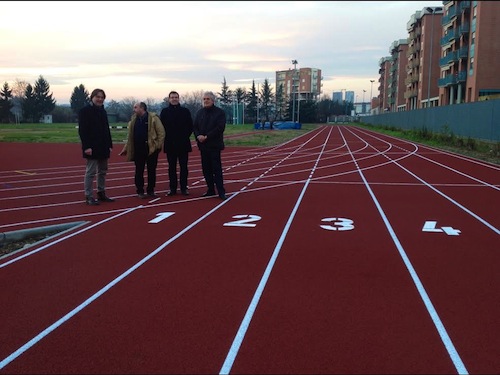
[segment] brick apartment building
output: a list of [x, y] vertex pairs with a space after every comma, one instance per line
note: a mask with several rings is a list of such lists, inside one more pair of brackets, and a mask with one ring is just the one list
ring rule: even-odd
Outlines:
[[500, 22], [500, 7], [492, 1], [443, 1], [443, 7], [427, 7], [413, 14], [407, 24], [408, 38], [393, 42], [389, 49], [390, 55], [379, 60], [379, 105], [378, 112], [389, 111], [403, 111], [429, 107], [479, 101], [500, 97], [500, 75], [497, 70], [500, 53]]

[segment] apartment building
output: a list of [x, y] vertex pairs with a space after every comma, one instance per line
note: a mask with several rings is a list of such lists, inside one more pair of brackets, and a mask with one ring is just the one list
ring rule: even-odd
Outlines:
[[379, 84], [378, 89], [379, 93], [378, 98], [378, 114], [385, 111], [389, 111], [388, 94], [389, 88], [388, 84], [389, 74], [391, 63], [392, 58], [390, 56], [386, 56], [379, 60], [379, 81], [378, 79]]
[[427, 7], [412, 15], [407, 23], [408, 39], [407, 63], [406, 70], [407, 74], [405, 80], [406, 89], [404, 95], [406, 102], [406, 110], [437, 106], [439, 101], [439, 95], [438, 80], [440, 76], [440, 67], [438, 63], [441, 52], [440, 42], [441, 34], [441, 22], [443, 15], [443, 7]]
[[281, 84], [285, 96], [292, 98], [292, 95], [297, 100], [317, 100], [320, 96], [322, 92], [322, 82], [321, 69], [305, 67], [307, 68], [291, 69], [276, 72], [276, 93]]
[[441, 76], [438, 83], [440, 105], [446, 105], [477, 101], [500, 97], [500, 76], [498, 72], [498, 60], [500, 56], [500, 23], [500, 6], [492, 1], [443, 1], [444, 9], [444, 15], [442, 19], [442, 34], [441, 43], [442, 56], [439, 61]]
[[389, 49], [390, 57], [390, 65], [387, 78], [387, 106], [386, 110], [393, 112], [406, 110], [406, 104], [404, 95], [405, 89], [406, 70], [408, 45], [407, 39], [400, 39], [392, 43]]

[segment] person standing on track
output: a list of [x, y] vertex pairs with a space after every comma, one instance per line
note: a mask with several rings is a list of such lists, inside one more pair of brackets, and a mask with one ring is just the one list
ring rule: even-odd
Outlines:
[[[113, 147], [111, 134], [106, 110], [104, 108], [104, 101], [106, 97], [104, 90], [97, 88], [92, 91], [90, 98], [91, 100], [90, 104], [82, 108], [78, 114], [78, 131], [81, 142], [83, 156], [86, 160], [86, 168], [84, 180], [85, 203], [89, 205], [99, 205], [99, 202], [113, 202], [114, 200], [106, 195], [105, 188], [105, 182], [108, 169], [108, 161]], [[93, 183], [97, 173], [97, 201], [93, 196]]]
[[169, 106], [161, 110], [160, 117], [161, 121], [165, 128], [165, 134], [164, 151], [166, 155], [168, 163], [169, 185], [170, 190], [168, 191], [167, 196], [172, 196], [177, 194], [178, 179], [177, 176], [177, 162], [179, 165], [180, 172], [179, 175], [179, 182], [181, 194], [185, 195], [189, 195], [188, 186], [188, 156], [192, 149], [190, 136], [193, 132], [193, 122], [191, 114], [188, 108], [184, 107], [179, 104], [179, 94], [175, 91], [171, 91], [168, 96]]
[[[128, 124], [128, 135], [127, 140], [122, 150], [118, 155], [127, 155], [127, 161], [134, 161], [135, 165], [135, 175], [134, 180], [137, 194], [140, 198], [155, 197], [156, 173], [159, 153], [162, 149], [165, 136], [165, 132], [164, 127], [159, 117], [156, 113], [147, 111], [147, 105], [143, 102], [135, 103], [133, 109], [134, 112]], [[144, 172], [146, 165], [148, 178], [147, 183], [146, 196], [144, 193]]]
[[226, 200], [226, 194], [223, 182], [223, 176], [221, 158], [221, 151], [225, 148], [223, 134], [225, 130], [226, 118], [225, 112], [220, 108], [215, 105], [215, 96], [212, 91], [208, 91], [203, 94], [203, 108], [197, 111], [193, 125], [193, 129], [201, 156], [202, 169], [207, 187], [207, 191], [201, 196], [205, 197], [215, 195], [215, 186], [219, 196], [222, 200]]

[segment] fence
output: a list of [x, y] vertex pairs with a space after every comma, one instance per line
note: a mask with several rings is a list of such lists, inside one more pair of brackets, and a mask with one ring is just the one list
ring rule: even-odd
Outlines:
[[383, 126], [390, 126], [407, 130], [420, 130], [425, 129], [434, 133], [451, 133], [457, 136], [495, 142], [500, 142], [500, 99], [495, 99], [470, 103], [466, 103], [398, 112], [392, 112], [382, 113], [375, 115], [361, 117], [360, 121], [367, 124]]

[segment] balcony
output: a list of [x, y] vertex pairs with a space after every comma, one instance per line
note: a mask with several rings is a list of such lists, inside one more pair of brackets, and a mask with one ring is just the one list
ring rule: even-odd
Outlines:
[[461, 25], [460, 25], [458, 29], [459, 31], [459, 35], [461, 36], [469, 33], [470, 27], [469, 23], [465, 23]]
[[467, 59], [468, 55], [468, 46], [462, 46], [458, 51], [458, 55], [459, 59]]
[[451, 52], [450, 52], [445, 56], [441, 58], [440, 57], [439, 63], [440, 67], [446, 66], [454, 63], [458, 61], [458, 51], [453, 51]]
[[460, 38], [460, 35], [458, 30], [457, 29], [453, 29], [449, 31], [441, 38], [441, 46], [443, 46], [456, 40]]
[[471, 2], [469, 1], [461, 1], [459, 5], [460, 12], [462, 13], [467, 11], [470, 10], [471, 4]]

